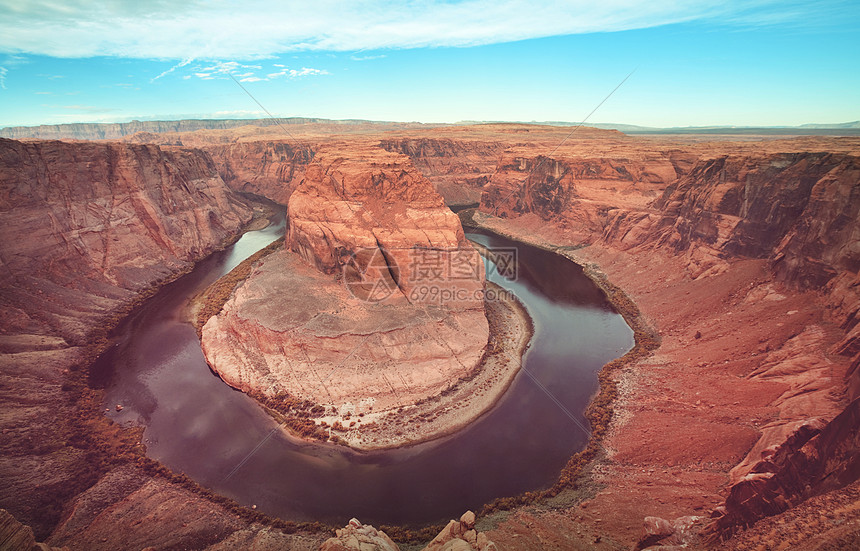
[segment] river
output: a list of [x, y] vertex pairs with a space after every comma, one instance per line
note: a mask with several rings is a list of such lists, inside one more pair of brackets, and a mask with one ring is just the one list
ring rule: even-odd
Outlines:
[[584, 446], [588, 436], [582, 412], [596, 389], [599, 368], [633, 347], [633, 332], [577, 265], [557, 255], [493, 235], [469, 233], [467, 237], [490, 248], [517, 248], [519, 269], [515, 280], [504, 278], [487, 262], [488, 278], [515, 293], [525, 305], [535, 324], [535, 332], [521, 371], [496, 407], [469, 426], [450, 437], [408, 448], [361, 454], [338, 446], [296, 443], [278, 431], [276, 423], [251, 399], [227, 386], [207, 368], [194, 327], [186, 321], [185, 309], [190, 298], [258, 250], [284, 234], [284, 217], [264, 230], [248, 232], [232, 246], [201, 261], [191, 273], [166, 286], [120, 324], [112, 336], [115, 343], [93, 366], [91, 384], [105, 389], [107, 414], [120, 423], [142, 424], [148, 455], [216, 492], [286, 520], [318, 520], [342, 526], [351, 516], [371, 524], [422, 524], [446, 521], [496, 498], [551, 486], [569, 457]]

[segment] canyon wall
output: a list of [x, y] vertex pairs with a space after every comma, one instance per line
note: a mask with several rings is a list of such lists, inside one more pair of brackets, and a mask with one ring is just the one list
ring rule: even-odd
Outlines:
[[672, 152], [645, 152], [636, 158], [620, 157], [615, 154], [604, 156], [563, 156], [551, 157], [515, 150], [505, 153], [481, 195], [481, 210], [498, 217], [511, 218], [532, 214], [544, 220], [559, 224], [575, 232], [574, 238], [581, 243], [589, 243], [600, 237], [612, 208], [642, 209], [680, 175], [689, 163], [691, 155]]
[[251, 209], [236, 200], [222, 181], [209, 157], [197, 151], [114, 144], [70, 144], [59, 142], [23, 143], [4, 139], [0, 144], [0, 237], [3, 268], [0, 284], [6, 290], [1, 307], [4, 327], [10, 333], [59, 336], [71, 344], [82, 344], [89, 329], [105, 314], [147, 287], [191, 266], [194, 262], [213, 251], [250, 219]]
[[[712, 377], [733, 386], [739, 399], [747, 389], [758, 388], [755, 401], [759, 418], [752, 426], [758, 439], [750, 446], [741, 444], [748, 436], [737, 434], [738, 450], [745, 454], [729, 473], [727, 501], [710, 530], [725, 536], [763, 516], [784, 510], [809, 497], [853, 481], [859, 474], [855, 463], [857, 422], [856, 404], [844, 409], [858, 394], [860, 283], [860, 159], [854, 153], [826, 152], [779, 151], [777, 144], [757, 151], [704, 152], [691, 160], [689, 154], [667, 152], [658, 169], [619, 163], [616, 159], [585, 160], [569, 153], [552, 158], [507, 156], [483, 192], [481, 211], [510, 219], [513, 227], [530, 228], [538, 234], [550, 232], [553, 244], [587, 246], [581, 254], [615, 270], [627, 289], [643, 293], [642, 304], [648, 304], [653, 290], [642, 290], [641, 273], [654, 289], [684, 289], [681, 297], [667, 294], [653, 307], [665, 324], [664, 344], [652, 370], [663, 362], [676, 368], [676, 379]], [[676, 423], [720, 422], [723, 416], [702, 411], [707, 392], [673, 400], [691, 400], [696, 405], [675, 413]], [[756, 318], [754, 311], [768, 312], [789, 300], [797, 305], [778, 318]], [[692, 337], [678, 334], [682, 313], [701, 324]], [[700, 295], [701, 313], [682, 305], [691, 293]], [[716, 302], [706, 296], [698, 283], [711, 286]], [[648, 417], [642, 414], [630, 426], [642, 427]], [[678, 266], [683, 274], [666, 274], [667, 266]], [[665, 309], [669, 299], [679, 301], [672, 312]]]
[[286, 206], [291, 194], [301, 181], [305, 170], [313, 158], [313, 146], [286, 142], [253, 141], [210, 146], [203, 148], [212, 158], [221, 177], [230, 188], [236, 191], [255, 194]]
[[[705, 277], [726, 271], [733, 260], [741, 258], [765, 259], [775, 279], [797, 289], [818, 291], [824, 294], [830, 320], [839, 326], [845, 335], [831, 349], [832, 353], [851, 358], [846, 380], [849, 399], [857, 398], [860, 385], [860, 326], [860, 184], [860, 159], [856, 155], [833, 153], [778, 153], [752, 156], [723, 156], [699, 161], [686, 176], [670, 186], [653, 205], [654, 212], [611, 209], [601, 239], [630, 252], [659, 249], [684, 257], [691, 278]], [[814, 365], [808, 365], [810, 384], [814, 384]]]
[[34, 529], [38, 539], [44, 539], [59, 519], [67, 502], [101, 476], [105, 457], [96, 450], [89, 433], [100, 424], [80, 415], [82, 388], [69, 379], [87, 359], [94, 335], [103, 336], [104, 325], [144, 291], [184, 270], [234, 237], [253, 212], [226, 187], [208, 156], [198, 151], [111, 143], [22, 142], [0, 139], [0, 400], [2, 435], [0, 442], [0, 505]]
[[818, 289], [828, 292], [835, 319], [850, 336], [839, 348], [841, 354], [854, 355], [860, 346], [855, 342], [860, 292], [856, 283], [860, 266], [860, 159], [855, 155], [836, 153], [774, 153], [759, 155], [726, 155], [690, 162], [694, 154], [670, 151], [663, 157], [635, 163], [611, 159], [591, 159], [506, 156], [483, 191], [481, 210], [503, 218], [533, 214], [569, 231], [583, 244], [599, 242], [633, 253], [657, 249], [684, 258], [691, 278], [705, 277], [725, 271], [732, 260], [742, 258], [767, 259], [776, 279], [802, 289]]
[[726, 260], [734, 258], [768, 258], [778, 278], [805, 288], [821, 288], [841, 272], [856, 273], [860, 267], [860, 230], [856, 223], [860, 199], [856, 184], [860, 170], [856, 156], [825, 153], [788, 153], [756, 156], [724, 156], [699, 161], [682, 179], [671, 185], [653, 205], [656, 214], [630, 213], [620, 209], [610, 211], [602, 238], [630, 248], [654, 246], [669, 249], [678, 254], [689, 254], [697, 276], [711, 269], [720, 270]]
[[499, 156], [506, 146], [500, 142], [466, 140], [423, 138], [392, 138], [380, 141], [380, 147], [388, 151], [405, 154], [410, 157], [415, 167], [429, 180], [433, 183], [448, 205], [471, 205], [479, 202], [482, 186], [488, 182], [496, 167]]

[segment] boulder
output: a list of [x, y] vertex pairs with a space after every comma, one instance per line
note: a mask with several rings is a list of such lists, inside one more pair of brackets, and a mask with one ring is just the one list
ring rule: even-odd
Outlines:
[[483, 533], [478, 532], [475, 528], [476, 517], [473, 511], [468, 511], [461, 516], [459, 521], [451, 520], [439, 534], [425, 547], [423, 551], [487, 551], [497, 549], [496, 545]]
[[320, 547], [320, 551], [399, 551], [399, 547], [383, 532], [376, 529], [370, 525], [365, 525], [353, 517], [345, 528], [337, 530], [335, 536], [329, 539]]

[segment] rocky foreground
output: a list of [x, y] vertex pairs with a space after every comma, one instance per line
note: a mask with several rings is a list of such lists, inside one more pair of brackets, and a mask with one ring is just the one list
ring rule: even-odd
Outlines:
[[[427, 544], [421, 551], [498, 551], [496, 544], [489, 539], [486, 533], [479, 531], [476, 526], [476, 517], [473, 511], [467, 511], [457, 520], [451, 520], [436, 537]], [[337, 529], [334, 537], [326, 540], [320, 548], [320, 551], [399, 551], [400, 547], [383, 532], [369, 525], [364, 525], [354, 517], [343, 529]]]
[[[560, 251], [605, 274], [634, 300], [663, 340], [656, 353], [621, 370], [611, 430], [577, 487], [546, 501], [478, 518], [499, 549], [626, 549], [663, 544], [685, 544], [690, 548], [768, 549], [787, 544], [800, 549], [854, 548], [858, 539], [857, 402], [860, 379], [858, 221], [860, 141], [850, 138], [706, 140], [695, 137], [632, 138], [619, 133], [514, 125], [350, 131], [350, 135], [332, 139], [332, 130], [295, 126], [291, 138], [252, 129], [137, 135], [132, 140], [196, 144], [206, 150], [144, 145], [0, 141], [0, 241], [3, 350], [0, 359], [0, 506], [33, 530], [33, 540], [71, 549], [173, 549], [318, 548], [333, 532], [275, 521], [236, 506], [139, 457], [139, 434], [107, 424], [98, 398], [80, 377], [104, 326], [153, 286], [179, 272], [235, 234], [252, 213], [233, 192], [246, 190], [287, 202], [315, 156], [336, 140], [403, 153], [440, 189], [460, 187], [460, 197], [482, 197], [480, 224]], [[29, 533], [10, 524], [28, 542]]]

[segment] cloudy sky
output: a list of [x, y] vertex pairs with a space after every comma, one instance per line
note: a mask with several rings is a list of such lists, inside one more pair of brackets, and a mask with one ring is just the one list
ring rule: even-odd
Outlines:
[[0, 0], [0, 126], [180, 118], [237, 118], [266, 116], [258, 103], [274, 115], [433, 122], [470, 120], [581, 121], [617, 87], [588, 121], [663, 126], [740, 125], [788, 125], [860, 120], [860, 4], [855, 0], [795, 1], [753, 0], [744, 2], [592, 0], [538, 3], [518, 0], [316, 1], [264, 1], [190, 0], [185, 2], [120, 0]]

